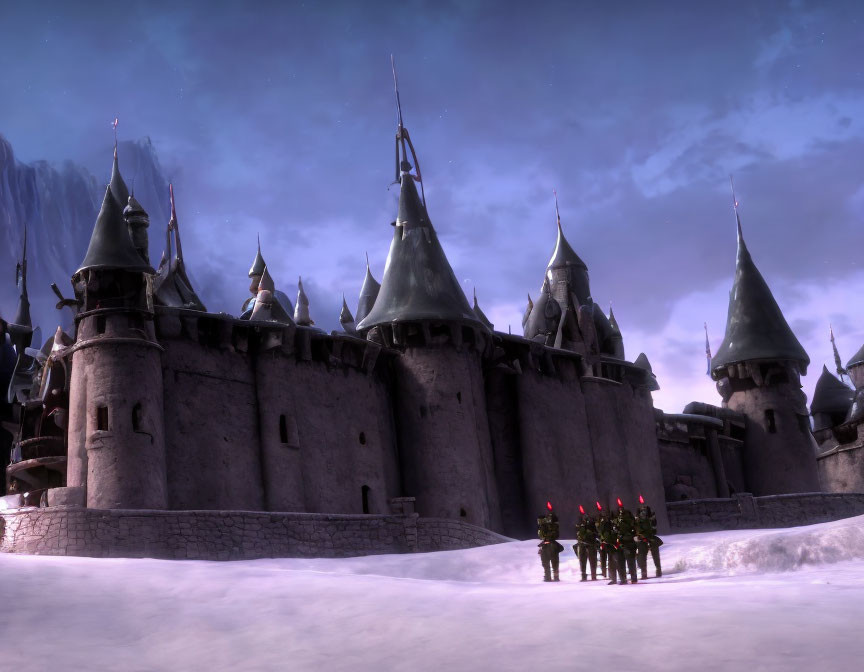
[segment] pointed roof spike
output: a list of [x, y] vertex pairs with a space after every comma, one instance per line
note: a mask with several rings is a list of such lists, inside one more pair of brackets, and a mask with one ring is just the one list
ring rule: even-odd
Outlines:
[[829, 322], [829, 331], [833, 354], [837, 373], [840, 377], [841, 381], [843, 380], [843, 376], [847, 374], [847, 370], [843, 368], [841, 359], [835, 341], [833, 331], [833, 327]]
[[301, 326], [311, 326], [315, 323], [311, 318], [309, 310], [309, 300], [304, 290], [302, 282], [302, 276], [298, 276], [298, 292], [295, 307], [294, 321]]
[[359, 295], [359, 299], [356, 314], [356, 323], [358, 324], [369, 314], [373, 307], [380, 291], [381, 285], [376, 281], [371, 272], [369, 263], [368, 252], [366, 255], [366, 271]]
[[119, 167], [116, 139], [115, 143], [111, 176], [109, 186], [112, 194], [117, 201], [123, 207], [127, 204], [130, 195], [127, 187], [120, 172]]
[[266, 265], [261, 253], [260, 239], [260, 235], [259, 235], [256, 255], [248, 273], [248, 277], [260, 276]]
[[355, 324], [355, 320], [348, 307], [344, 292], [343, 294], [343, 304], [340, 313], [340, 323], [345, 331], [348, 333], [353, 333], [356, 331]]
[[613, 311], [612, 304], [610, 301], [610, 311], [608, 320], [614, 334], [621, 336], [621, 332]]
[[25, 222], [24, 230], [21, 261], [16, 265], [16, 284], [19, 290], [19, 298], [15, 317], [11, 325], [22, 327], [26, 330], [32, 329], [32, 321], [30, 313], [30, 308], [29, 297], [27, 287], [27, 236], [28, 230]]
[[834, 414], [846, 414], [851, 406], [855, 395], [854, 391], [839, 380], [823, 364], [823, 369], [815, 387], [810, 409], [812, 416], [819, 413]]
[[[368, 314], [358, 324], [358, 330], [366, 330], [377, 325], [395, 322], [429, 321], [471, 324], [486, 329], [473, 311], [448, 261], [429, 217], [425, 202], [425, 195], [418, 194], [415, 183], [420, 182], [422, 194], [423, 186], [418, 159], [409, 135], [400, 119], [396, 137], [397, 159], [397, 178], [401, 183], [397, 220], [378, 297]], [[416, 168], [416, 177], [409, 173], [408, 150]], [[397, 100], [400, 115], [402, 102]]]
[[567, 240], [564, 234], [561, 222], [557, 199], [557, 192], [555, 192], [555, 200], [557, 227], [557, 233], [556, 246], [547, 266], [547, 270], [557, 268], [561, 268], [571, 266], [587, 270], [587, 266], [575, 252]]
[[473, 311], [477, 317], [490, 331], [494, 331], [494, 326], [479, 306], [477, 300], [476, 287], [475, 287], [473, 296], [474, 300], [473, 307]]
[[738, 219], [738, 247], [735, 276], [730, 296], [724, 339], [711, 362], [712, 372], [731, 363], [753, 360], [790, 360], [800, 362], [804, 375], [811, 360], [790, 328], [770, 289], [753, 261], [745, 242]]
[[527, 299], [528, 297], [528, 302], [522, 318], [522, 326], [524, 331], [526, 325], [529, 319], [534, 306], [534, 302], [532, 300], [528, 292]]
[[258, 287], [258, 291], [267, 290], [265, 291], [275, 292], [275, 284], [271, 276], [267, 267], [265, 266], [260, 279]]

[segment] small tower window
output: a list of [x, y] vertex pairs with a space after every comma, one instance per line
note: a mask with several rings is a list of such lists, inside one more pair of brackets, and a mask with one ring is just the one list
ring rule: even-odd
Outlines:
[[285, 414], [281, 414], [279, 420], [279, 425], [280, 439], [281, 443], [286, 444], [288, 443], [287, 423]]
[[106, 330], [106, 318], [103, 314], [96, 317], [96, 330], [98, 334], [104, 334]]
[[465, 509], [464, 508], [460, 508], [460, 517], [465, 518], [467, 517], [467, 513]]
[[133, 431], [137, 432], [141, 431], [142, 421], [142, 406], [140, 402], [134, 405], [132, 411], [132, 425]]
[[107, 406], [98, 406], [96, 415], [97, 425], [97, 430], [103, 431], [107, 431], [109, 427], [109, 417], [108, 410]]
[[362, 503], [362, 510], [364, 514], [370, 514], [369, 497], [370, 487], [367, 485], [363, 485], [361, 489]]
[[765, 412], [766, 428], [769, 433], [776, 433], [775, 415], [773, 409], [766, 409]]
[[460, 405], [462, 402], [462, 398], [461, 391], [456, 393], [457, 400]]
[[359, 443], [362, 445], [366, 445], [366, 437], [365, 433], [361, 431], [359, 435]]

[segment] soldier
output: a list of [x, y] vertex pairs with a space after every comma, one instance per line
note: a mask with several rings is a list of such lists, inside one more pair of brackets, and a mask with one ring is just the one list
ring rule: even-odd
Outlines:
[[636, 528], [637, 544], [637, 558], [642, 580], [647, 579], [647, 555], [650, 549], [655, 568], [655, 577], [662, 577], [659, 549], [663, 542], [657, 535], [657, 526], [656, 517], [651, 507], [646, 504], [640, 494], [640, 506], [637, 512]]
[[582, 518], [581, 522], [577, 526], [577, 543], [573, 545], [574, 551], [579, 559], [581, 574], [581, 582], [587, 581], [587, 565], [590, 564], [591, 576], [592, 581], [596, 580], [597, 556], [597, 529], [593, 520], [590, 515], [586, 514], [584, 509], [580, 504], [579, 508]]
[[629, 571], [631, 583], [637, 583], [636, 566], [636, 539], [635, 520], [633, 514], [625, 508], [619, 497], [618, 502], [619, 511], [614, 523], [617, 537], [619, 581], [623, 584], [627, 584], [626, 575], [628, 569]]
[[538, 551], [544, 571], [544, 582], [559, 581], [559, 554], [564, 548], [557, 540], [560, 533], [557, 515], [552, 510], [551, 504], [547, 502], [548, 513], [543, 517], [538, 517], [538, 536], [541, 540]]
[[597, 527], [599, 540], [601, 564], [601, 569], [606, 577], [606, 569], [608, 565], [608, 576], [611, 580], [608, 583], [609, 586], [617, 583], [616, 575], [617, 569], [617, 535], [612, 520], [607, 512], [603, 511], [598, 502], [598, 508], [600, 511]]

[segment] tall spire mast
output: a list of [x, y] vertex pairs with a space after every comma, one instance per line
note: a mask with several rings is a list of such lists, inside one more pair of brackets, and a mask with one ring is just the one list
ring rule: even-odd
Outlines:
[[[391, 53], [391, 65], [394, 81], [394, 89], [396, 98], [397, 116], [395, 182], [400, 182], [402, 173], [410, 176], [411, 165], [408, 161], [408, 153], [409, 149], [417, 175], [411, 178], [421, 184], [421, 196], [424, 209], [426, 205], [424, 188], [418, 159], [407, 129], [404, 127], [398, 85], [398, 81], [395, 68], [395, 58]], [[400, 146], [401, 148], [401, 159], [400, 156]]]
[[743, 237], [741, 224], [740, 220], [740, 216], [738, 210], [738, 202], [735, 196], [733, 176], [730, 173], [730, 183], [733, 202], [733, 207], [736, 219], [738, 233], [739, 237]]
[[841, 381], [843, 381], [847, 371], [842, 365], [840, 356], [835, 342], [835, 338], [833, 332], [833, 326], [829, 323], [830, 342], [831, 342], [837, 372], [840, 377]]
[[707, 362], [707, 368], [706, 375], [710, 376], [711, 370], [711, 363], [712, 357], [709, 340], [707, 326], [707, 322], [704, 323], [705, 337], [705, 351]]
[[557, 190], [553, 188], [553, 192], [555, 203], [555, 208], [557, 224], [559, 230], [561, 230], [561, 221], [558, 202], [557, 194]]

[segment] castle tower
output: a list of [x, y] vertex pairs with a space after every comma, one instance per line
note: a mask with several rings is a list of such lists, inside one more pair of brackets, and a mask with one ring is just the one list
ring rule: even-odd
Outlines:
[[76, 319], [76, 339], [73, 347], [69, 421], [67, 486], [85, 488], [87, 506], [91, 508], [135, 508], [162, 509], [167, 507], [161, 348], [154, 336], [151, 278], [155, 272], [136, 249], [123, 215], [124, 205], [129, 203], [128, 191], [119, 171], [115, 145], [113, 170], [84, 260], [73, 276], [72, 283], [80, 307]]
[[[249, 291], [252, 295], [244, 301], [241, 307], [241, 312], [240, 319], [250, 319], [252, 314], [259, 290], [262, 274], [267, 266], [261, 252], [260, 237], [258, 242], [256, 255], [250, 268], [248, 275], [250, 279]], [[285, 293], [280, 290], [272, 290], [273, 299], [281, 305], [280, 315], [283, 311], [289, 316], [289, 321], [294, 322], [291, 317], [294, 313], [294, 308], [290, 299]]]
[[854, 399], [855, 392], [829, 372], [825, 365], [815, 387], [810, 409], [813, 420], [813, 431], [818, 434], [822, 430], [829, 429], [844, 422]]
[[363, 283], [360, 291], [358, 305], [355, 317], [356, 324], [359, 324], [369, 313], [374, 305], [381, 287], [372, 275], [369, 264], [368, 253], [366, 256], [366, 271]]
[[425, 200], [416, 188], [422, 182], [416, 155], [409, 135], [402, 123], [400, 108], [397, 135], [397, 180], [401, 183], [397, 219], [380, 289], [371, 311], [356, 325], [359, 332], [372, 340], [380, 340], [402, 352], [394, 362], [396, 424], [405, 495], [416, 497], [416, 510], [423, 516], [457, 518], [494, 530], [502, 528], [486, 408], [481, 358], [490, 345], [491, 333], [472, 310], [447, 259], [429, 217]]
[[725, 335], [722, 343], [711, 362], [711, 375], [723, 400], [723, 407], [744, 413], [747, 417], [744, 444], [744, 474], [747, 487], [755, 496], [820, 491], [815, 457], [816, 445], [811, 432], [805, 395], [801, 390], [800, 376], [806, 374], [809, 358], [788, 325], [768, 286], [753, 261], [744, 241], [736, 204], [738, 247], [735, 277], [730, 297]]

